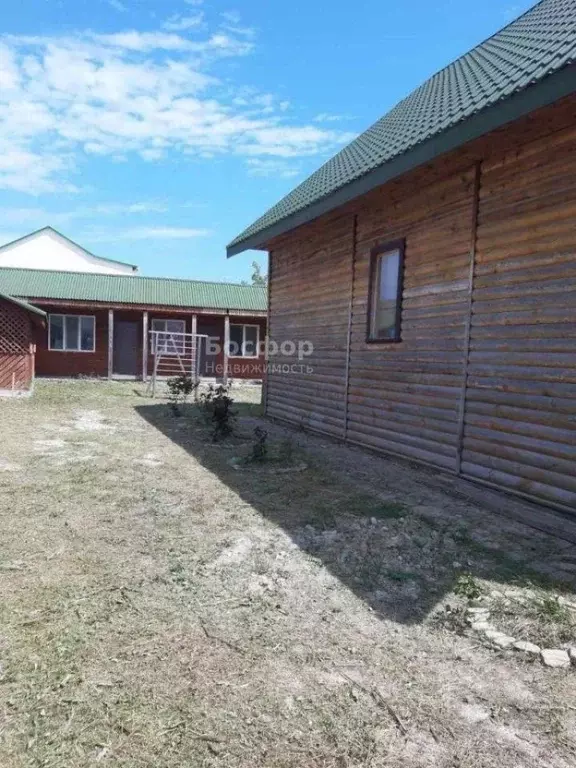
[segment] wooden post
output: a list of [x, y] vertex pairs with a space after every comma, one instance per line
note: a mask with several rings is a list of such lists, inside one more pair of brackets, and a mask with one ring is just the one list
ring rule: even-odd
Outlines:
[[228, 383], [228, 359], [229, 355], [230, 335], [230, 317], [227, 312], [224, 319], [224, 338], [223, 361], [223, 382], [226, 386]]
[[263, 383], [262, 385], [261, 400], [264, 410], [264, 414], [267, 415], [268, 407], [269, 378], [269, 355], [270, 323], [271, 318], [270, 307], [271, 286], [272, 272], [272, 251], [268, 251], [268, 269], [267, 292], [267, 305], [266, 326], [265, 339], [264, 360]]
[[142, 381], [145, 382], [147, 381], [148, 365], [148, 352], [149, 348], [148, 327], [148, 311], [143, 311], [143, 323], [142, 330], [143, 334], [142, 349]]
[[[197, 382], [199, 378], [199, 369], [198, 365], [199, 359], [199, 351], [197, 335], [197, 316], [194, 312], [191, 317], [191, 331], [192, 335], [191, 346], [192, 361], [193, 365], [192, 376], [193, 381]], [[196, 389], [195, 391], [195, 398], [196, 396]]]
[[108, 379], [111, 380], [113, 375], [113, 364], [114, 342], [114, 310], [109, 308], [108, 317]]

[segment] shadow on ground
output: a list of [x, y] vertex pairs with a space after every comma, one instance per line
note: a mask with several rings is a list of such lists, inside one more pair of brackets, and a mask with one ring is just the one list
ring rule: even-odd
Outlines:
[[[214, 446], [198, 408], [189, 405], [185, 416], [176, 418], [165, 404], [135, 406], [140, 416], [186, 451], [265, 518], [283, 529], [300, 548], [322, 564], [342, 583], [368, 604], [377, 615], [402, 623], [420, 623], [455, 586], [479, 578], [494, 582], [494, 590], [533, 584], [548, 590], [574, 591], [576, 567], [574, 548], [552, 537], [476, 508], [476, 517], [470, 515], [470, 505], [445, 493], [431, 492], [436, 504], [412, 505], [409, 489], [392, 501], [358, 486], [344, 464], [341, 472], [327, 469], [321, 453], [315, 450], [302, 456], [309, 468], [301, 473], [278, 474], [251, 470], [237, 471], [230, 464], [231, 459], [247, 449], [238, 438], [227, 444]], [[239, 410], [242, 416], [259, 416], [261, 407], [241, 404]], [[247, 419], [238, 429], [250, 441], [253, 424]], [[556, 572], [548, 566], [557, 561], [567, 563], [568, 571]]]

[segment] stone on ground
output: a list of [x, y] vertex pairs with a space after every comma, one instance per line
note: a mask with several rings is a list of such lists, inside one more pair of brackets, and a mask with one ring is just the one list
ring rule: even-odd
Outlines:
[[543, 649], [541, 652], [541, 658], [544, 665], [554, 668], [562, 668], [570, 666], [570, 657], [567, 651], [558, 649]]
[[515, 643], [515, 638], [503, 634], [493, 638], [492, 637], [492, 642], [496, 645], [501, 648], [507, 648]]
[[471, 624], [471, 628], [476, 631], [484, 631], [488, 630], [493, 629], [489, 622], [487, 621], [481, 620], [483, 621], [476, 621]]
[[513, 644], [515, 649], [526, 653], [533, 654], [539, 654], [541, 651], [540, 647], [531, 642], [525, 641], [518, 641]]

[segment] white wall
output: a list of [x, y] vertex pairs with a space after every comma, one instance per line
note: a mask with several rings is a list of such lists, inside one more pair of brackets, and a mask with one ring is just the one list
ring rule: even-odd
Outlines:
[[45, 230], [31, 236], [7, 245], [0, 249], [0, 267], [9, 267], [112, 274], [135, 274], [130, 266], [107, 261], [92, 255], [60, 236], [57, 232]]

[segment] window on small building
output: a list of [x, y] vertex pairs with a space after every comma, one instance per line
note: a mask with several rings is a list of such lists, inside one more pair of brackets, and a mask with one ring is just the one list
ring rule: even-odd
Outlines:
[[400, 340], [403, 264], [404, 258], [404, 241], [385, 244], [373, 249], [371, 256], [368, 323], [367, 341], [396, 342]]
[[49, 349], [53, 351], [68, 351], [95, 352], [95, 316], [49, 314]]
[[230, 324], [230, 333], [229, 356], [234, 357], [242, 357], [253, 358], [258, 357], [259, 349], [259, 325], [235, 324]]
[[153, 334], [153, 343], [152, 352], [154, 355], [157, 351], [163, 354], [171, 354], [173, 355], [184, 354], [185, 340], [183, 335], [185, 332], [185, 320], [173, 319], [152, 319], [152, 330], [160, 333]]

